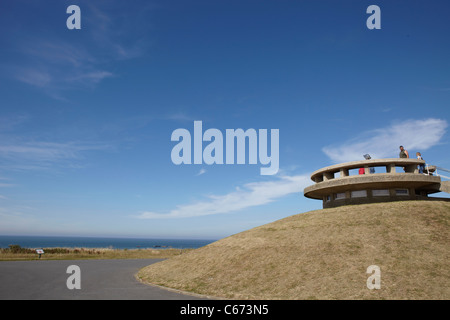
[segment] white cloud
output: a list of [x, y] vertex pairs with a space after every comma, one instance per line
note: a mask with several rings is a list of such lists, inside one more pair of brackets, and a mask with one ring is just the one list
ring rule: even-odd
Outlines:
[[[111, 65], [117, 61], [133, 59], [141, 56], [146, 53], [149, 43], [147, 28], [138, 22], [148, 20], [146, 13], [153, 9], [150, 5], [123, 3], [95, 4], [91, 3], [87, 4], [87, 10], [83, 11], [82, 31], [66, 32], [72, 34], [82, 34], [83, 41], [74, 41], [73, 37], [65, 38], [44, 31], [43, 33], [47, 35], [44, 39], [40, 34], [33, 34], [23, 37], [12, 37], [8, 45], [11, 51], [16, 53], [17, 62], [0, 63], [9, 76], [21, 82], [37, 88], [48, 95], [59, 100], [65, 100], [64, 93], [70, 90], [82, 88], [92, 88], [109, 78], [113, 76], [121, 76], [110, 71]], [[49, 24], [43, 23], [42, 28], [52, 28]], [[111, 12], [121, 12], [112, 18]], [[133, 20], [128, 19], [132, 11]]]
[[37, 37], [26, 41], [18, 41], [17, 45], [17, 50], [23, 57], [21, 65], [9, 66], [10, 73], [11, 71], [17, 80], [39, 87], [47, 87], [60, 88], [62, 84], [68, 85], [75, 81], [90, 81], [93, 74], [94, 76], [93, 81], [97, 80], [98, 76], [109, 72], [99, 69], [99, 65], [103, 67], [102, 59], [92, 55], [92, 53], [82, 46], [74, 44], [63, 39], [52, 39], [50, 40]]
[[368, 153], [373, 158], [391, 158], [398, 157], [399, 150], [399, 146], [403, 145], [405, 149], [410, 151], [410, 157], [413, 150], [420, 151], [426, 150], [431, 147], [439, 143], [446, 132], [448, 124], [446, 120], [430, 118], [423, 120], [408, 120], [399, 122], [383, 128], [368, 131], [361, 134], [352, 139], [343, 142], [337, 145], [327, 146], [321, 149], [329, 158], [335, 162], [345, 162], [349, 161], [362, 160], [364, 154]]
[[[83, 167], [79, 160], [84, 160], [88, 152], [95, 151], [108, 151], [115, 150], [115, 142], [94, 141], [89, 137], [82, 140], [62, 140], [61, 135], [57, 133], [51, 136], [57, 137], [58, 141], [48, 140], [49, 130], [42, 134], [35, 131], [30, 134], [20, 133], [35, 125], [31, 116], [24, 114], [15, 115], [0, 116], [0, 169], [29, 170], [35, 170], [55, 168], [76, 168]], [[71, 132], [73, 129], [65, 127], [65, 132]], [[7, 179], [0, 176], [0, 187], [3, 179]]]
[[77, 165], [72, 163], [73, 160], [83, 158], [84, 152], [96, 150], [105, 150], [111, 147], [105, 144], [70, 142], [61, 143], [51, 142], [25, 142], [17, 141], [0, 143], [0, 158], [3, 164], [1, 168], [14, 169], [21, 169], [21, 170], [53, 168], [56, 166], [63, 166], [76, 167]]
[[202, 170], [201, 168], [197, 175], [198, 176], [203, 174], [207, 172], [206, 171], [203, 167]]
[[146, 219], [183, 218], [228, 213], [237, 211], [251, 207], [258, 206], [266, 204], [293, 193], [301, 193], [305, 187], [311, 184], [309, 175], [299, 175], [295, 176], [282, 176], [274, 181], [255, 182], [246, 184], [242, 187], [237, 187], [235, 191], [229, 193], [224, 195], [217, 195], [209, 196], [208, 200], [198, 202], [191, 204], [179, 205], [174, 209], [166, 213], [153, 212], [149, 211], [141, 213], [137, 218]]
[[113, 75], [113, 74], [109, 72], [105, 71], [95, 71], [91, 72], [88, 72], [81, 74], [78, 75], [72, 78], [71, 77], [71, 81], [77, 81], [81, 82], [88, 81], [95, 84], [101, 81], [106, 78], [114, 76]]
[[16, 79], [23, 82], [40, 88], [48, 86], [51, 83], [52, 79], [51, 75], [48, 72], [34, 69], [30, 68], [31, 69], [22, 68], [21, 69], [17, 69], [15, 75]]
[[9, 157], [13, 158], [22, 157], [29, 159], [32, 159], [46, 161], [50, 161], [68, 158], [76, 158], [81, 151], [100, 149], [99, 146], [75, 143], [71, 142], [67, 143], [41, 142], [35, 142], [33, 143], [25, 143], [21, 145], [0, 145], [0, 156], [5, 158]]
[[190, 116], [183, 112], [178, 112], [170, 114], [169, 114], [162, 117], [162, 119], [185, 122], [193, 122], [195, 119], [195, 117]]

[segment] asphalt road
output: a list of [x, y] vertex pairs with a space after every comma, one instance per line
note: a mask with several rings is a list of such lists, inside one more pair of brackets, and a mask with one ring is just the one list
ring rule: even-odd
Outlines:
[[[200, 298], [189, 295], [185, 295], [140, 283], [134, 276], [141, 268], [159, 261], [159, 259], [122, 259], [118, 260], [65, 260], [5, 261], [0, 261], [0, 300], [113, 300], [143, 300], [194, 300]], [[74, 274], [67, 272], [67, 268], [72, 265], [80, 267], [80, 289], [68, 289], [66, 280]]]

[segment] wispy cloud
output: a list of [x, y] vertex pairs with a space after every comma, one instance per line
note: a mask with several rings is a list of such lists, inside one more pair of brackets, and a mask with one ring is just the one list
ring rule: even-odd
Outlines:
[[0, 145], [0, 156], [4, 158], [26, 158], [35, 159], [39, 161], [49, 161], [67, 158], [76, 158], [80, 151], [93, 150], [100, 148], [94, 145], [84, 144], [76, 142], [61, 143], [49, 142], [27, 142], [20, 145]]
[[43, 39], [38, 37], [34, 39], [29, 39], [24, 43], [18, 43], [19, 51], [35, 63], [42, 62], [49, 63], [57, 65], [62, 64], [74, 67], [81, 67], [89, 63], [95, 63], [98, 59], [93, 56], [87, 49], [80, 45], [66, 41], [67, 40], [54, 38], [53, 40], [47, 39], [49, 38]]
[[14, 130], [19, 126], [27, 122], [30, 118], [31, 117], [27, 114], [23, 113], [21, 114], [17, 114], [5, 116], [0, 116], [0, 133], [3, 132], [13, 131]]
[[[141, 56], [146, 51], [149, 35], [146, 29], [148, 24], [149, 11], [153, 9], [153, 5], [149, 3], [145, 4], [141, 3], [137, 4], [121, 2], [113, 3], [109, 2], [105, 2], [106, 6], [101, 6], [101, 4], [90, 2], [87, 5], [89, 13], [86, 20], [88, 25], [92, 27], [90, 36], [97, 45], [108, 49], [106, 55], [113, 60], [126, 60], [135, 58]], [[129, 19], [130, 14], [133, 14], [133, 19]]]
[[36, 227], [40, 224], [40, 220], [33, 214], [33, 208], [21, 205], [13, 205], [11, 206], [0, 206], [0, 221], [2, 221], [0, 228], [0, 233], [6, 234], [13, 233], [17, 231], [22, 232], [23, 235], [24, 230], [36, 230]]
[[33, 68], [20, 68], [15, 70], [15, 78], [20, 81], [33, 86], [41, 88], [48, 86], [52, 82], [53, 78], [48, 72], [44, 70], [40, 70]]
[[5, 68], [12, 74], [15, 79], [27, 84], [38, 88], [50, 95], [56, 97], [67, 90], [76, 87], [91, 87], [97, 84], [102, 80], [106, 78], [111, 77], [113, 73], [105, 69], [104, 61], [90, 53], [80, 45], [73, 44], [63, 39], [55, 39], [52, 41], [36, 38], [26, 42], [26, 46], [21, 43], [17, 44], [20, 53], [22, 57], [20, 65], [12, 65]]
[[203, 167], [201, 170], [200, 168], [200, 170], [197, 174], [197, 176], [202, 175], [207, 172], [206, 171]]
[[70, 81], [87, 81], [94, 84], [98, 83], [104, 79], [113, 76], [113, 73], [106, 71], [91, 71], [93, 72], [88, 72], [80, 74], [77, 75], [71, 78], [70, 77]]
[[[146, 24], [138, 22], [148, 18], [144, 15], [151, 8], [150, 4], [144, 6], [121, 3], [112, 4], [108, 2], [93, 3], [87, 2], [82, 13], [82, 31], [69, 31], [70, 36], [62, 37], [50, 32], [45, 33], [45, 39], [39, 34], [29, 34], [28, 38], [22, 37], [9, 39], [8, 50], [14, 53], [9, 62], [1, 66], [10, 77], [34, 87], [38, 88], [52, 97], [64, 100], [64, 94], [69, 90], [83, 88], [92, 88], [108, 78], [119, 75], [112, 69], [111, 64], [115, 62], [132, 59], [143, 55], [147, 51], [148, 36]], [[133, 20], [129, 20], [130, 12], [133, 12]], [[52, 28], [44, 23], [41, 28]], [[111, 6], [119, 6], [112, 10]]]
[[395, 123], [383, 128], [368, 131], [361, 134], [352, 139], [343, 142], [337, 145], [326, 146], [322, 150], [333, 162], [340, 162], [353, 161], [362, 159], [364, 154], [369, 153], [374, 158], [389, 158], [398, 156], [398, 148], [401, 144], [408, 150], [426, 150], [439, 143], [446, 132], [448, 125], [447, 120], [430, 118], [422, 120], [408, 120]]
[[180, 218], [194, 217], [218, 214], [222, 214], [239, 211], [247, 208], [266, 204], [293, 193], [301, 193], [306, 186], [312, 184], [308, 175], [299, 175], [295, 176], [281, 176], [275, 180], [259, 182], [255, 182], [246, 184], [242, 187], [238, 187], [233, 191], [227, 194], [221, 195], [215, 195], [209, 196], [207, 200], [198, 202], [191, 204], [180, 205], [167, 213], [147, 211], [142, 213], [136, 218], [145, 219], [157, 219]]
[[161, 116], [162, 119], [175, 121], [182, 122], [192, 122], [197, 119], [196, 118], [189, 115], [184, 112], [179, 111], [177, 112], [176, 112]]
[[25, 142], [21, 141], [17, 141], [13, 143], [6, 142], [0, 143], [0, 157], [3, 169], [19, 169], [24, 170], [54, 168], [60, 166], [76, 167], [77, 165], [72, 162], [75, 160], [81, 160], [84, 156], [85, 152], [99, 150], [106, 150], [110, 148], [107, 144], [83, 142], [68, 142], [62, 143], [58, 142], [30, 141]]

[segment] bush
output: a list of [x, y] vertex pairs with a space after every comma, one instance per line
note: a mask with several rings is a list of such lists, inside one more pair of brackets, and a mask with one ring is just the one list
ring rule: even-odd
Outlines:
[[32, 249], [27, 248], [23, 248], [19, 245], [17, 244], [11, 244], [13, 245], [9, 245], [9, 248], [5, 250], [9, 250], [11, 254], [12, 253], [34, 253], [34, 250]]
[[64, 248], [45, 248], [44, 251], [45, 253], [62, 254], [69, 253], [70, 251], [68, 249]]

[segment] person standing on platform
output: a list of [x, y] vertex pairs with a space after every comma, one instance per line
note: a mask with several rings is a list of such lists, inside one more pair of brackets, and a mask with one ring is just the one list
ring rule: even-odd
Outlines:
[[[424, 164], [420, 164], [418, 167], [419, 171], [419, 173], [424, 173], [425, 167], [425, 165]], [[423, 159], [420, 152], [416, 152], [417, 159], [419, 160], [423, 160]]]
[[400, 148], [400, 150], [399, 157], [402, 158], [409, 158], [409, 154], [407, 150], [405, 150], [403, 146], [398, 147]]

